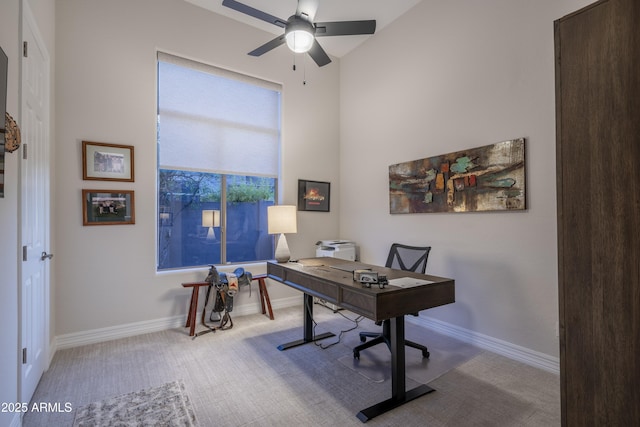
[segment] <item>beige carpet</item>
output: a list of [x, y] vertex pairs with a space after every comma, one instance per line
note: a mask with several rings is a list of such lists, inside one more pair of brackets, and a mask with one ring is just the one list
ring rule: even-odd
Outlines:
[[[395, 419], [396, 425], [419, 426], [488, 426], [541, 427], [560, 426], [560, 408], [559, 377], [554, 375], [489, 352], [484, 352], [469, 361], [443, 375], [428, 384], [437, 390], [425, 399], [407, 404], [407, 412], [397, 414]], [[415, 421], [421, 417], [420, 423]]]
[[[325, 348], [311, 344], [284, 351], [277, 351], [277, 345], [302, 338], [302, 308], [296, 307], [276, 311], [273, 322], [263, 315], [235, 317], [233, 329], [204, 335], [192, 340], [182, 328], [59, 351], [41, 381], [34, 397], [36, 402], [70, 402], [74, 411], [68, 413], [26, 413], [22, 426], [71, 426], [76, 412], [86, 404], [181, 379], [184, 383], [200, 426], [361, 426], [357, 412], [389, 397], [391, 385], [388, 376], [390, 357], [383, 345], [363, 351], [359, 363], [351, 358], [351, 348], [359, 342], [358, 332], [379, 328], [367, 319], [355, 330], [345, 333], [338, 344]], [[407, 389], [428, 382], [436, 391], [369, 421], [367, 426], [551, 426], [560, 424], [559, 380], [557, 376], [481, 350], [408, 323], [405, 330], [408, 338], [428, 345], [432, 356], [426, 361], [407, 350]], [[351, 321], [320, 307], [315, 309], [316, 333], [330, 331], [336, 333], [353, 327]], [[322, 341], [323, 347], [336, 341], [336, 337]]]

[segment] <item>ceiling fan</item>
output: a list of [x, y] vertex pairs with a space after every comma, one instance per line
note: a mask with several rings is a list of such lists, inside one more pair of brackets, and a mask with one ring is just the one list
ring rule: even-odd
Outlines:
[[318, 4], [318, 0], [298, 0], [298, 6], [295, 14], [284, 20], [234, 0], [223, 0], [222, 5], [285, 29], [285, 33], [281, 35], [248, 53], [252, 56], [260, 56], [285, 43], [293, 51], [297, 53], [307, 52], [319, 67], [329, 64], [331, 60], [327, 54], [317, 41], [315, 37], [374, 34], [376, 26], [376, 20], [325, 22], [313, 22]]

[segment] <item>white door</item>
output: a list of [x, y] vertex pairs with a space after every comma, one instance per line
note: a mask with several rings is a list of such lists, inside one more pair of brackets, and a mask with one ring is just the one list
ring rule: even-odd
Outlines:
[[48, 367], [49, 349], [49, 257], [45, 257], [49, 249], [49, 221], [50, 211], [49, 188], [50, 176], [49, 153], [49, 57], [26, 0], [23, 2], [22, 33], [24, 45], [21, 73], [21, 126], [22, 144], [20, 170], [21, 185], [20, 196], [21, 238], [23, 260], [20, 273], [21, 287], [21, 334], [22, 364], [20, 393], [22, 402], [29, 402], [44, 371]]

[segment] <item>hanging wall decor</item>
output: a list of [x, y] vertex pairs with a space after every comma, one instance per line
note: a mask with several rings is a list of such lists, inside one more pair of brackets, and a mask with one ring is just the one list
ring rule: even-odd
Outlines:
[[21, 144], [21, 136], [19, 127], [11, 115], [7, 111], [5, 114], [5, 151], [11, 153], [17, 150]]
[[298, 211], [311, 211], [330, 212], [330, 182], [321, 182], [298, 179], [298, 203], [297, 207]]
[[8, 112], [5, 112], [4, 128], [0, 128], [0, 198], [4, 197], [4, 177], [5, 153], [11, 153], [17, 150], [21, 144], [21, 139], [20, 128]]
[[94, 190], [82, 189], [83, 209], [83, 226], [96, 225], [110, 225], [135, 224], [134, 191], [126, 190]]
[[0, 198], [4, 198], [4, 184], [5, 156], [5, 129], [6, 121], [4, 120], [6, 112], [8, 72], [8, 58], [3, 49], [0, 46]]
[[519, 138], [481, 147], [393, 165], [389, 166], [390, 213], [474, 212], [479, 211], [522, 210], [526, 209], [525, 186], [525, 138]]
[[134, 182], [134, 147], [129, 145], [113, 144], [86, 141], [82, 141], [83, 175], [83, 180], [96, 180], [123, 181]]

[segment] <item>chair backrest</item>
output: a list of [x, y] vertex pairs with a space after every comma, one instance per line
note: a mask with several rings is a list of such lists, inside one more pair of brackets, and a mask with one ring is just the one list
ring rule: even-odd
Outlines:
[[386, 264], [386, 267], [416, 272], [425, 274], [428, 257], [431, 247], [429, 246], [423, 247], [411, 246], [395, 243], [393, 243], [390, 249]]

